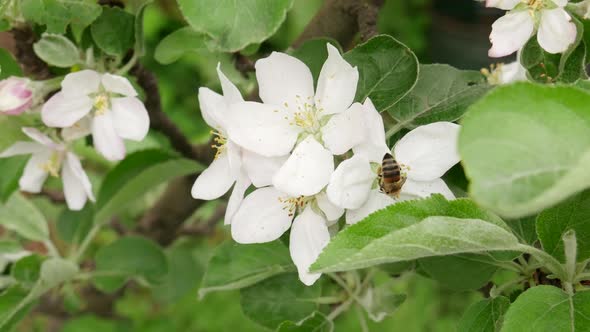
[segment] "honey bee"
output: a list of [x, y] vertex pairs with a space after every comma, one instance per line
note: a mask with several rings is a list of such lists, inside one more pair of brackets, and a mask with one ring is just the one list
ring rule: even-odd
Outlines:
[[398, 197], [401, 189], [406, 180], [405, 176], [401, 174], [401, 170], [400, 166], [391, 154], [386, 153], [383, 158], [381, 166], [378, 171], [379, 183], [381, 192], [393, 197]]

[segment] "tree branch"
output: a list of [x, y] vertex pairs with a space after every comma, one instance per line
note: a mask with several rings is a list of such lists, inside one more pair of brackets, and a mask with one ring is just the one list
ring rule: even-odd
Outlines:
[[23, 70], [25, 75], [38, 80], [44, 80], [49, 78], [52, 76], [48, 66], [45, 62], [38, 58], [33, 49], [33, 45], [37, 40], [37, 39], [32, 29], [28, 26], [23, 26], [25, 27], [14, 28], [10, 31], [15, 42], [15, 55]]

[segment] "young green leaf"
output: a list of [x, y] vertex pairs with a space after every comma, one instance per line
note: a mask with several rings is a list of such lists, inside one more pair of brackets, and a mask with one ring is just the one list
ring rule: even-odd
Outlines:
[[134, 43], [134, 23], [135, 17], [122, 9], [115, 7], [105, 7], [100, 16], [91, 24], [90, 31], [95, 42], [106, 54], [123, 56], [127, 50], [133, 47]]
[[561, 56], [559, 66], [559, 75], [557, 78], [560, 82], [573, 83], [579, 79], [587, 79], [588, 77], [585, 66], [586, 62], [586, 45], [583, 39], [584, 31], [584, 26], [576, 16], [572, 16], [572, 21], [576, 26], [576, 30], [577, 32], [575, 40]]
[[448, 288], [459, 291], [466, 290], [477, 290], [487, 283], [498, 269], [498, 265], [494, 265], [495, 260], [492, 256], [468, 254], [437, 257], [431, 257], [423, 258], [418, 261], [422, 269], [432, 278], [436, 280]]
[[[350, 249], [340, 250], [339, 246], [350, 244], [351, 248], [359, 245], [357, 240], [359, 236], [371, 237], [371, 231], [359, 234], [353, 231], [341, 232], [324, 250], [316, 262], [312, 265], [311, 270], [315, 272], [330, 272], [357, 269], [385, 263], [410, 260], [426, 257], [451, 255], [462, 253], [480, 253], [490, 251], [507, 251], [520, 249], [517, 238], [510, 232], [503, 228], [492, 223], [478, 219], [466, 219], [438, 216], [432, 216], [412, 225], [393, 231], [386, 235], [372, 241], [354, 253], [350, 253]], [[341, 260], [334, 259], [344, 252], [348, 252], [349, 256]]]
[[508, 86], [499, 87], [471, 107], [463, 121], [459, 139], [459, 150], [467, 176], [471, 181], [470, 191], [473, 198], [483, 205], [504, 216], [516, 218], [536, 213], [590, 186], [590, 173], [586, 171], [590, 165], [590, 114], [587, 107], [590, 102], [590, 95], [576, 88], [557, 86], [543, 86], [526, 83], [521, 83]]
[[297, 322], [307, 317], [318, 308], [318, 304], [313, 301], [321, 295], [321, 287], [319, 282], [311, 286], [306, 286], [300, 282], [296, 273], [289, 273], [276, 276], [249, 287], [241, 290], [241, 303], [244, 314], [251, 319], [261, 325], [272, 329], [276, 328], [282, 323], [286, 321], [292, 321]]
[[476, 71], [459, 70], [453, 67], [442, 64], [432, 64], [430, 65], [420, 65], [419, 76], [415, 87], [405, 97], [388, 109], [388, 113], [398, 122], [395, 127], [400, 129], [405, 128], [412, 129], [417, 126], [439, 121], [455, 121], [462, 117], [468, 106], [477, 100], [492, 88], [487, 83], [484, 76]]
[[[22, 70], [9, 51], [0, 47], [0, 79], [6, 78], [10, 76], [22, 76]], [[0, 122], [2, 122], [2, 118], [0, 118]]]
[[504, 320], [502, 332], [514, 332], [567, 331], [586, 331], [590, 330], [590, 293], [586, 292], [579, 292], [572, 296], [557, 287], [541, 285], [529, 289], [520, 295], [507, 311]]
[[520, 62], [527, 71], [527, 75], [531, 80], [543, 83], [549, 83], [554, 82], [559, 74], [559, 66], [560, 54], [552, 54], [545, 51], [539, 44], [536, 36], [532, 36], [529, 40], [523, 47], [520, 56]]
[[219, 246], [215, 251], [209, 263], [199, 291], [199, 297], [202, 298], [209, 292], [237, 289], [250, 286], [272, 276], [294, 270], [287, 247], [279, 241], [260, 244], [255, 244], [243, 245], [228, 241]]
[[198, 31], [208, 34], [212, 38], [210, 46], [214, 49], [225, 52], [233, 52], [238, 51], [253, 43], [260, 43], [275, 33], [285, 19], [287, 11], [291, 8], [293, 0], [244, 0], [240, 1], [226, 0], [177, 0], [181, 11], [189, 25]]
[[160, 150], [145, 150], [129, 155], [111, 171], [106, 176], [100, 189], [97, 200], [95, 211], [95, 222], [99, 223], [107, 221], [109, 217], [116, 214], [124, 209], [130, 203], [135, 199], [144, 194], [150, 189], [171, 179], [193, 173], [198, 171], [203, 168], [194, 161], [182, 158]]
[[41, 256], [34, 254], [22, 258], [16, 262], [14, 264], [10, 271], [13, 278], [18, 281], [21, 285], [25, 287], [30, 288], [37, 282], [40, 276], [41, 266], [43, 262], [43, 258]]
[[205, 42], [208, 38], [204, 33], [198, 32], [189, 27], [185, 27], [175, 31], [161, 40], [155, 50], [154, 57], [157, 61], [163, 64], [169, 64], [174, 62], [184, 55], [189, 52], [208, 52]]
[[370, 319], [376, 322], [381, 322], [387, 317], [393, 314], [406, 299], [406, 295], [397, 293], [393, 290], [393, 285], [395, 281], [391, 279], [391, 280], [380, 285], [374, 288], [369, 288], [362, 294], [361, 294], [359, 303], [366, 312]]
[[536, 228], [536, 221], [537, 215], [532, 216], [524, 217], [516, 219], [512, 219], [506, 220], [506, 224], [510, 226], [515, 235], [520, 239], [522, 243], [533, 245], [538, 239]]
[[86, 204], [82, 210], [78, 211], [74, 211], [64, 208], [57, 218], [56, 229], [61, 240], [71, 244], [80, 244], [86, 236], [92, 227], [94, 214], [94, 206], [90, 204]]
[[460, 332], [498, 332], [500, 331], [505, 313], [510, 305], [509, 299], [503, 296], [498, 296], [500, 297], [485, 299], [471, 305], [464, 314], [459, 323], [457, 331]]
[[0, 204], [0, 225], [10, 230], [14, 231], [25, 238], [36, 241], [47, 241], [49, 238], [49, 232], [45, 218], [43, 216], [36, 206], [17, 192], [13, 194], [7, 202], [3, 204]]
[[40, 296], [49, 290], [58, 286], [64, 282], [68, 281], [78, 273], [78, 266], [72, 262], [61, 258], [53, 257], [44, 261], [41, 266], [39, 277], [29, 296], [35, 298]]
[[561, 261], [565, 263], [564, 250], [564, 244], [561, 237], [570, 229], [574, 230], [576, 235], [578, 247], [577, 252], [578, 261], [583, 261], [590, 258], [590, 190], [586, 190], [551, 208], [546, 210], [539, 214], [536, 225], [538, 235], [544, 250]]
[[406, 46], [389, 35], [378, 35], [348, 52], [344, 55], [344, 59], [351, 64], [358, 67], [359, 73], [359, 81], [355, 101], [363, 102], [369, 96], [378, 111], [382, 112], [387, 110], [406, 95], [416, 84], [418, 77], [418, 60], [412, 51]]
[[298, 322], [286, 321], [280, 324], [276, 331], [277, 332], [332, 332], [334, 329], [334, 325], [332, 321], [328, 319], [325, 315], [318, 311], [314, 311], [311, 315]]
[[168, 263], [165, 254], [157, 244], [145, 238], [132, 236], [121, 238], [109, 245], [100, 248], [96, 255], [96, 266], [94, 283], [97, 288], [105, 292], [113, 292], [122, 286], [126, 282], [128, 278], [138, 277], [150, 284], [153, 285], [162, 283], [168, 272]]
[[40, 40], [33, 45], [34, 50], [36, 55], [48, 64], [57, 67], [71, 67], [81, 62], [80, 55], [76, 45], [67, 38], [61, 35], [53, 34], [44, 34]]
[[41, 25], [47, 25], [47, 33], [65, 34], [67, 25], [75, 25], [81, 29], [89, 25], [101, 14], [102, 8], [96, 1], [86, 0], [22, 0], [20, 7], [23, 15], [27, 21], [31, 21]]
[[21, 320], [31, 308], [31, 305], [25, 305], [18, 309], [19, 304], [26, 298], [27, 292], [19, 286], [14, 286], [7, 289], [0, 291], [0, 331], [5, 332], [11, 331], [15, 324]]
[[8, 158], [0, 158], [0, 168], [2, 172], [0, 175], [0, 203], [6, 202], [7, 199], [17, 190], [19, 185], [18, 183], [24, 169], [26, 163], [29, 157], [23, 156], [15, 156]]
[[194, 256], [192, 247], [177, 246], [172, 248], [168, 248], [165, 252], [168, 264], [168, 272], [162, 283], [157, 286], [152, 290], [155, 298], [160, 301], [172, 304], [190, 294], [193, 297], [204, 272], [204, 266]]

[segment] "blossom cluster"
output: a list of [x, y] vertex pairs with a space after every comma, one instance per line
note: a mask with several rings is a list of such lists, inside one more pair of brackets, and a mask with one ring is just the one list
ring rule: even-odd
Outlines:
[[148, 114], [136, 91], [128, 80], [121, 76], [89, 70], [83, 70], [66, 75], [61, 82], [61, 90], [43, 103], [42, 82], [32, 82], [26, 79], [11, 77], [0, 82], [0, 112], [5, 115], [20, 116], [28, 112], [40, 116], [43, 124], [37, 127], [25, 127], [21, 129], [31, 141], [18, 141], [0, 153], [0, 158], [18, 155], [31, 155], [19, 181], [20, 190], [32, 193], [39, 193], [48, 176], [61, 177], [66, 203], [71, 210], [81, 210], [88, 200], [95, 201], [90, 180], [82, 167], [80, 160], [73, 150], [73, 143], [91, 134], [94, 148], [107, 159], [113, 161], [122, 160], [125, 156], [124, 139], [140, 141], [146, 136], [149, 128], [149, 119]]
[[[439, 122], [415, 128], [399, 140], [392, 151], [388, 147], [382, 118], [368, 97], [363, 103], [354, 102], [359, 76], [358, 70], [345, 61], [334, 46], [327, 44], [328, 56], [321, 70], [315, 89], [311, 71], [303, 62], [287, 54], [276, 52], [256, 62], [255, 66], [261, 102], [244, 101], [238, 90], [218, 68], [223, 95], [206, 88], [199, 88], [199, 100], [203, 118], [214, 131], [216, 154], [215, 160], [195, 181], [192, 191], [193, 198], [211, 200], [222, 196], [233, 186], [225, 216], [225, 223], [231, 225], [231, 233], [234, 240], [243, 244], [271, 242], [278, 239], [290, 228], [290, 253], [303, 284], [312, 285], [321, 275], [310, 272], [309, 268], [339, 228], [338, 221], [343, 217], [349, 225], [355, 223], [377, 210], [399, 201], [440, 193], [450, 199], [455, 197], [440, 177], [460, 160], [457, 151], [458, 125], [448, 122]], [[379, 190], [379, 169], [385, 153], [393, 153], [402, 170], [405, 181], [399, 193], [390, 197]]]

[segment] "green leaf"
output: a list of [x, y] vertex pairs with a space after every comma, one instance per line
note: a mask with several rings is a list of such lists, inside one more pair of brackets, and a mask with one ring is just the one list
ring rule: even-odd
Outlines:
[[524, 243], [533, 244], [538, 240], [536, 228], [536, 220], [537, 216], [530, 216], [516, 219], [507, 220], [506, 222], [512, 229], [515, 235]]
[[11, 54], [6, 49], [0, 48], [0, 79], [6, 78], [10, 76], [22, 76], [22, 70]]
[[276, 276], [249, 287], [241, 290], [241, 303], [244, 314], [251, 319], [261, 325], [272, 329], [276, 328], [285, 321], [292, 321], [297, 322], [307, 317], [319, 307], [314, 301], [321, 293], [321, 288], [318, 282], [312, 286], [307, 286], [300, 282], [296, 273], [289, 273]]
[[280, 324], [276, 331], [277, 332], [332, 332], [334, 329], [334, 325], [332, 321], [328, 319], [325, 315], [318, 311], [315, 311], [309, 316], [302, 320], [298, 322], [286, 321]]
[[209, 263], [199, 291], [199, 297], [202, 298], [208, 293], [216, 291], [222, 291], [242, 288], [247, 287], [275, 275], [295, 270], [290, 258], [288, 249], [284, 244], [277, 240], [269, 243], [243, 245], [228, 241], [219, 246], [215, 251]]
[[471, 195], [477, 202], [504, 216], [516, 218], [536, 213], [590, 186], [590, 173], [586, 172], [590, 164], [590, 112], [587, 106], [590, 102], [590, 95], [576, 88], [557, 86], [544, 86], [527, 83], [521, 83], [512, 85], [499, 87], [472, 106], [463, 121], [459, 139], [459, 150], [467, 176], [471, 181], [470, 189]]
[[387, 317], [393, 314], [406, 299], [406, 295], [394, 292], [393, 285], [396, 281], [391, 280], [373, 288], [369, 288], [361, 295], [359, 303], [366, 312], [371, 320], [377, 322], [381, 322]]
[[[383, 253], [386, 245], [397, 245], [399, 237], [410, 235], [405, 229], [413, 225], [417, 226], [425, 219], [432, 216], [443, 216], [467, 219], [456, 221], [450, 221], [450, 224], [472, 224], [476, 228], [482, 223], [490, 224], [494, 232], [499, 232], [508, 236], [504, 240], [512, 242], [515, 237], [507, 231], [508, 227], [496, 216], [480, 208], [474, 203], [467, 199], [460, 199], [448, 201], [440, 195], [434, 195], [429, 198], [398, 203], [372, 214], [364, 220], [345, 229], [332, 239], [313, 266], [312, 270], [330, 271], [355, 269], [379, 264], [410, 260], [434, 255], [421, 255], [423, 251], [411, 250], [402, 257], [397, 250]], [[425, 225], [410, 229], [416, 231]], [[469, 219], [481, 219], [472, 223]], [[428, 238], [436, 236], [428, 232]], [[461, 253], [459, 252], [447, 252], [446, 254]], [[426, 234], [422, 239], [426, 240]], [[405, 240], [411, 240], [408, 236]], [[482, 226], [487, 229], [488, 225]], [[380, 257], [381, 253], [386, 256]], [[488, 223], [481, 221], [485, 219]], [[404, 233], [397, 233], [404, 230]], [[433, 219], [428, 224], [433, 223]]]
[[135, 16], [135, 21], [134, 28], [135, 36], [134, 34], [135, 43], [134, 47], [135, 51], [138, 56], [142, 56], [145, 54], [145, 50], [144, 23], [144, 15], [146, 7], [154, 1], [152, 0], [132, 0], [128, 4]]
[[135, 17], [122, 9], [115, 7], [104, 7], [101, 15], [92, 24], [90, 28], [93, 40], [105, 53], [112, 55], [124, 55], [126, 51], [133, 47], [134, 43], [134, 23]]
[[175, 31], [161, 40], [155, 50], [154, 57], [157, 61], [163, 64], [169, 64], [176, 61], [188, 52], [194, 52], [198, 53], [209, 52], [205, 43], [207, 36], [200, 32], [198, 32], [189, 27], [185, 27]]
[[409, 94], [389, 109], [388, 113], [398, 122], [395, 126], [398, 130], [402, 128], [412, 129], [418, 126], [440, 121], [455, 121], [462, 117], [468, 106], [476, 101], [492, 87], [487, 84], [484, 76], [480, 72], [461, 70], [444, 64], [420, 65], [419, 77], [416, 85]]
[[498, 296], [500, 297], [485, 299], [471, 305], [464, 314], [459, 323], [457, 331], [460, 332], [499, 332], [503, 322], [504, 315], [510, 305], [509, 299], [503, 296]]
[[587, 49], [586, 51], [586, 45], [583, 39], [584, 31], [584, 26], [576, 16], [572, 16], [572, 21], [576, 26], [577, 35], [575, 40], [561, 56], [559, 66], [559, 75], [557, 79], [562, 82], [573, 83], [579, 79], [588, 79], [585, 66]]
[[111, 332], [122, 332], [122, 330], [119, 326], [119, 324], [115, 321], [97, 317], [93, 315], [85, 314], [86, 315], [73, 317], [65, 321], [63, 326], [60, 332], [86, 332], [90, 331]]
[[108, 173], [103, 182], [98, 195], [95, 211], [95, 222], [98, 223], [106, 222], [112, 216], [125, 209], [129, 203], [146, 193], [148, 190], [172, 179], [200, 171], [202, 167], [194, 161], [182, 158], [160, 150], [144, 150], [129, 155], [112, 170]]
[[2, 172], [0, 175], [0, 203], [4, 202], [17, 190], [19, 185], [18, 183], [28, 158], [27, 156], [16, 156], [8, 158], [0, 158], [0, 168]]
[[305, 41], [302, 45], [292, 51], [291, 55], [305, 63], [309, 68], [312, 74], [314, 81], [317, 85], [318, 80], [321, 69], [328, 56], [327, 48], [326, 44], [329, 43], [337, 48], [342, 52], [341, 48], [336, 40], [328, 38], [319, 38]]
[[62, 283], [68, 281], [78, 273], [78, 266], [72, 262], [61, 258], [53, 257], [44, 261], [41, 266], [39, 278], [36, 284], [29, 295], [34, 298], [39, 297], [47, 291], [58, 286]]
[[53, 34], [49, 34], [45, 33], [39, 41], [34, 44], [33, 48], [37, 56], [50, 65], [58, 67], [71, 67], [81, 62], [80, 54], [75, 44], [73, 43], [67, 38], [61, 35]]
[[538, 235], [544, 250], [561, 261], [565, 263], [564, 246], [562, 239], [563, 235], [569, 230], [575, 230], [577, 242], [577, 261], [583, 261], [590, 258], [590, 190], [586, 190], [570, 198], [556, 206], [546, 210], [539, 214], [536, 225]]
[[529, 289], [520, 295], [508, 310], [505, 316], [502, 332], [543, 332], [566, 331], [586, 331], [590, 330], [590, 292], [581, 292], [577, 293], [572, 297], [557, 287], [541, 285]]
[[12, 230], [24, 237], [31, 240], [43, 242], [49, 240], [49, 231], [45, 219], [37, 207], [19, 193], [18, 192], [13, 194], [7, 202], [3, 204], [0, 204], [0, 225], [10, 230]]
[[87, 27], [101, 14], [102, 8], [93, 0], [22, 0], [21, 5], [21, 10], [23, 15], [27, 21], [31, 21], [41, 25], [47, 25], [47, 33], [65, 34], [67, 25], [71, 24], [81, 28]]
[[[21, 309], [16, 307], [26, 298], [27, 292], [18, 286], [14, 286], [0, 292], [0, 332], [10, 332], [15, 324], [23, 318], [29, 310], [31, 306], [23, 306]], [[16, 312], [13, 311], [17, 308]]]
[[64, 208], [57, 219], [56, 228], [60, 239], [70, 244], [80, 244], [89, 232], [93, 224], [94, 206], [90, 204], [86, 204], [82, 210], [78, 211], [74, 211]]
[[244, 0], [240, 1], [226, 0], [177, 0], [181, 11], [189, 25], [198, 31], [208, 34], [212, 39], [211, 44], [212, 48], [226, 52], [233, 52], [238, 51], [253, 43], [261, 43], [275, 33], [286, 17], [286, 13], [291, 7], [293, 0]]
[[531, 80], [543, 83], [549, 83], [554, 82], [559, 73], [559, 66], [560, 54], [551, 54], [543, 50], [543, 48], [538, 43], [536, 35], [533, 35], [525, 45], [523, 46], [520, 57], [520, 62], [527, 71], [527, 75]]
[[356, 47], [344, 55], [344, 59], [351, 64], [358, 67], [359, 73], [359, 78], [355, 100], [362, 102], [369, 96], [378, 111], [382, 112], [387, 110], [406, 95], [416, 84], [418, 77], [418, 60], [412, 51], [406, 46], [389, 35], [379, 35]]
[[180, 247], [169, 248], [166, 252], [168, 272], [162, 283], [153, 289], [154, 296], [159, 300], [164, 302], [173, 303], [187, 296], [187, 294], [194, 294], [199, 282], [203, 275], [204, 269], [193, 255], [193, 248]]
[[10, 23], [7, 20], [3, 19], [0, 18], [0, 32], [3, 32], [9, 30], [11, 26], [10, 27]]
[[438, 257], [428, 257], [419, 260], [420, 267], [432, 278], [438, 281], [445, 286], [451, 289], [459, 291], [464, 290], [477, 290], [486, 284], [492, 277], [498, 268], [494, 263], [494, 259], [490, 256], [469, 254]]
[[105, 292], [112, 292], [123, 286], [127, 279], [133, 277], [138, 277], [152, 285], [162, 283], [168, 272], [168, 263], [165, 254], [157, 244], [152, 241], [145, 238], [133, 236], [121, 238], [111, 244], [101, 248], [96, 255], [96, 266], [94, 283], [97, 288]]
[[30, 288], [36, 283], [40, 276], [41, 266], [43, 262], [43, 258], [38, 255], [29, 255], [18, 260], [14, 265], [11, 270], [11, 274], [13, 278], [26, 287]]

